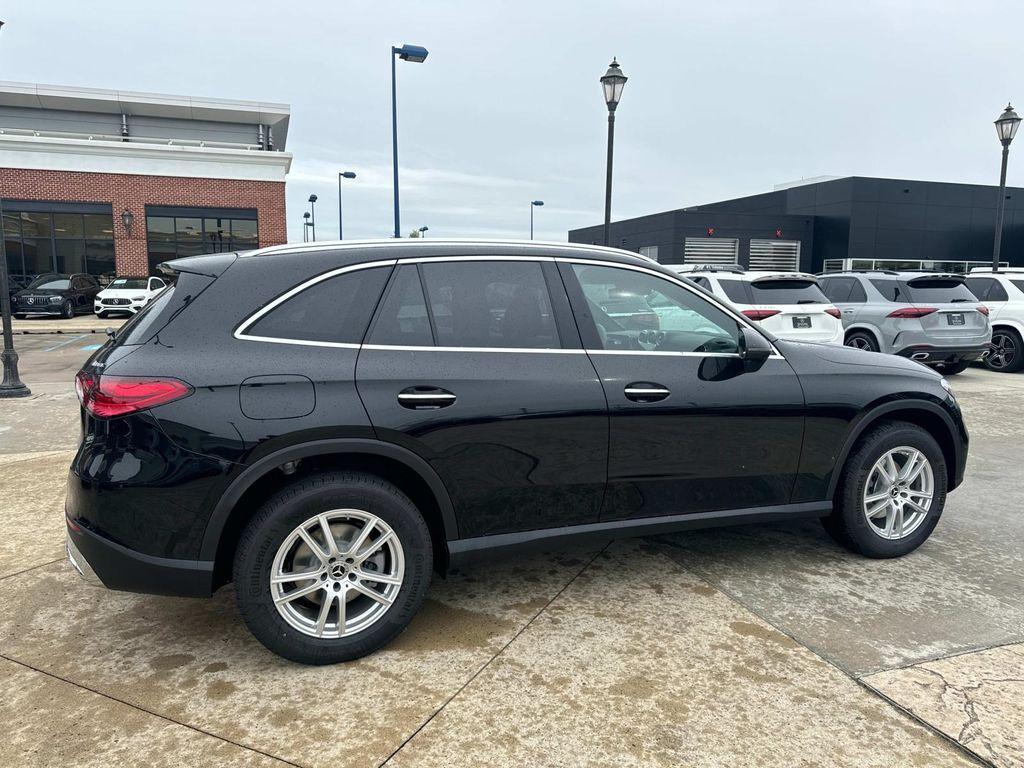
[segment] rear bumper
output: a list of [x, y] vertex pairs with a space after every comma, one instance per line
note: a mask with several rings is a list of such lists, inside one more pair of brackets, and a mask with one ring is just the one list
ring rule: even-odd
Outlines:
[[132, 550], [68, 520], [66, 550], [71, 564], [87, 582], [114, 590], [176, 596], [204, 597], [212, 594], [213, 562], [152, 557]]
[[963, 346], [937, 346], [925, 344], [916, 344], [910, 345], [896, 351], [897, 355], [909, 358], [927, 364], [970, 362], [982, 359], [991, 349], [991, 344], [985, 343]]

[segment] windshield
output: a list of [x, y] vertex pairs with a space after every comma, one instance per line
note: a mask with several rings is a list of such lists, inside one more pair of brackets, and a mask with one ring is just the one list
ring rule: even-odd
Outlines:
[[138, 289], [145, 290], [147, 287], [147, 279], [117, 278], [107, 287], [113, 289]]
[[53, 275], [47, 275], [38, 278], [29, 285], [28, 288], [35, 289], [63, 290], [70, 287], [70, 278]]

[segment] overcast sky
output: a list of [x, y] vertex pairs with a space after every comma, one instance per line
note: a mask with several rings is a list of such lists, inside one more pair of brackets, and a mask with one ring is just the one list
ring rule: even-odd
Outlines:
[[[301, 240], [301, 216], [310, 192], [319, 195], [317, 239], [337, 237], [336, 171], [356, 171], [345, 190], [345, 237], [386, 237], [392, 232], [389, 46], [420, 43], [431, 51], [425, 64], [398, 63], [402, 232], [429, 225], [429, 236], [527, 237], [530, 199], [545, 200], [536, 217], [537, 238], [563, 240], [570, 228], [600, 223], [603, 213], [606, 112], [598, 81], [614, 54], [629, 78], [617, 116], [614, 218], [623, 218], [770, 190], [776, 183], [831, 173], [993, 184], [998, 179], [999, 147], [992, 124], [1009, 98], [1024, 103], [1024, 3], [987, 1], [775, 2], [473, 1], [249, 2], [176, 0], [172, 3], [63, 0], [6, 0], [0, 14], [7, 23], [0, 37], [0, 79], [289, 103], [292, 113], [287, 149], [295, 155], [287, 186], [290, 240]], [[1011, 160], [1009, 183], [1024, 186], [1024, 145]]]

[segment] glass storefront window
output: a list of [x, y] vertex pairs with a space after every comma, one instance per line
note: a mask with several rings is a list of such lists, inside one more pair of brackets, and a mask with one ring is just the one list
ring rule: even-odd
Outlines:
[[63, 239], [72, 238], [80, 239], [84, 237], [83, 224], [83, 218], [81, 214], [71, 214], [57, 213], [53, 215], [54, 237]]
[[55, 244], [56, 266], [56, 272], [64, 274], [82, 273], [86, 271], [85, 260], [85, 242], [81, 240], [57, 240]]
[[258, 247], [258, 226], [255, 210], [188, 208], [179, 209], [155, 207], [147, 210], [146, 219], [150, 272], [155, 273], [158, 264], [171, 259], [202, 254], [252, 249]]
[[84, 234], [87, 239], [94, 239], [113, 240], [114, 236], [113, 219], [111, 215], [101, 214], [86, 214], [83, 216], [84, 226]]
[[[4, 201], [3, 225], [9, 274], [31, 277], [49, 273], [88, 273], [96, 275], [113, 274], [114, 227], [112, 213], [96, 213], [104, 207], [94, 204], [80, 204], [89, 212], [75, 211], [75, 204], [43, 201], [19, 202]], [[90, 243], [95, 243], [100, 257], [94, 259], [90, 257]]]
[[24, 237], [49, 237], [51, 233], [51, 214], [47, 213], [33, 212], [22, 212], [20, 215], [22, 222], [22, 231]]

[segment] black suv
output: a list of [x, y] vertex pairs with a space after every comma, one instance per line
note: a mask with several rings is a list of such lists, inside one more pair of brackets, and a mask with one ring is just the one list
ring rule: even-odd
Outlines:
[[[898, 557], [920, 546], [937, 524], [947, 494], [963, 479], [968, 437], [956, 401], [941, 376], [910, 360], [853, 349], [776, 340], [717, 299], [658, 264], [621, 251], [564, 244], [420, 241], [300, 245], [180, 259], [163, 266], [178, 279], [88, 360], [78, 377], [83, 439], [70, 471], [66, 510], [69, 558], [79, 571], [113, 589], [200, 597], [233, 580], [240, 613], [258, 639], [281, 656], [310, 664], [354, 659], [384, 645], [405, 627], [424, 600], [433, 570], [441, 573], [480, 554], [744, 522], [820, 517], [836, 540], [868, 557]], [[630, 322], [629, 311], [659, 322]]]
[[92, 311], [95, 297], [101, 289], [96, 278], [88, 274], [44, 274], [32, 281], [28, 286], [14, 294], [12, 301], [12, 312], [16, 318], [22, 319], [31, 314], [58, 315], [66, 319], [73, 317], [75, 313]]

